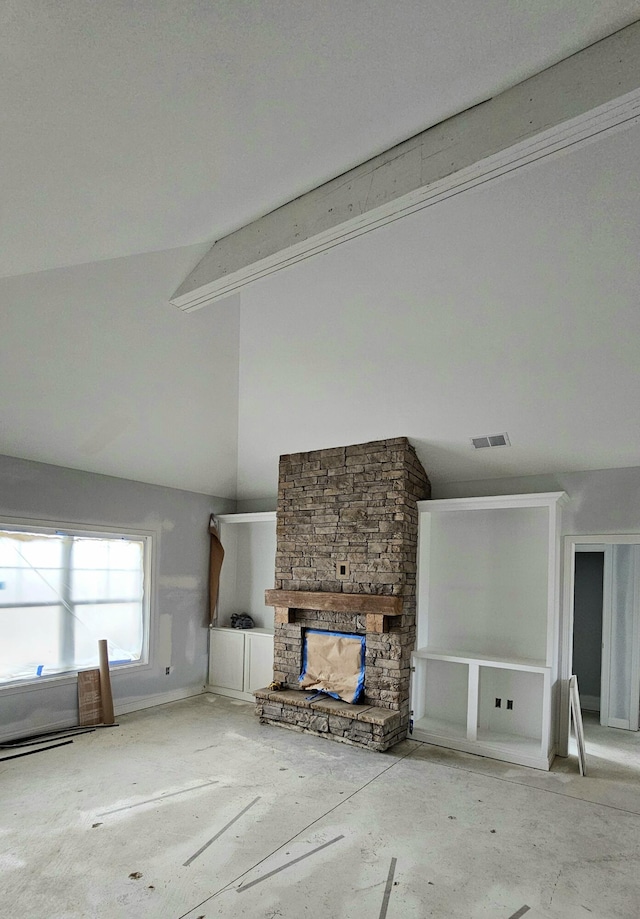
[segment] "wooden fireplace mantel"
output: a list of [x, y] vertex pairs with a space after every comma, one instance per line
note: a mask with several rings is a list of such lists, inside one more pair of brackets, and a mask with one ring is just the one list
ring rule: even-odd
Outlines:
[[290, 623], [295, 615], [293, 611], [297, 609], [306, 610], [315, 610], [361, 614], [365, 614], [367, 631], [380, 633], [387, 631], [385, 617], [402, 615], [402, 598], [398, 596], [383, 596], [357, 593], [351, 594], [332, 592], [320, 592], [296, 590], [292, 591], [269, 589], [265, 591], [265, 604], [275, 608], [275, 623]]

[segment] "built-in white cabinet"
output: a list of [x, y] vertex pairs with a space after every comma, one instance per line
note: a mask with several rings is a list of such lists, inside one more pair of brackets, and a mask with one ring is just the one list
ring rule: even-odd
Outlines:
[[221, 541], [225, 552], [221, 573], [217, 609], [216, 626], [229, 626], [232, 613], [250, 613], [257, 627], [273, 629], [273, 608], [265, 606], [265, 590], [274, 587], [276, 543], [276, 513], [272, 512], [229, 514], [216, 516]]
[[412, 738], [537, 768], [548, 769], [555, 753], [559, 639], [559, 596], [558, 571], [561, 504], [567, 499], [563, 492], [420, 502], [417, 645], [412, 662]]
[[248, 701], [253, 701], [253, 690], [264, 688], [270, 684], [273, 678], [273, 631], [259, 628], [248, 630], [243, 630], [228, 628], [211, 628], [211, 637], [209, 672], [209, 691]]
[[[268, 686], [273, 678], [273, 608], [265, 606], [264, 591], [274, 586], [276, 541], [276, 512], [255, 513], [218, 515], [216, 520], [225, 554], [221, 572], [216, 621], [210, 635], [209, 690], [252, 702], [252, 691]], [[254, 620], [255, 628], [248, 630], [231, 629], [231, 616], [235, 613], [248, 613]]]

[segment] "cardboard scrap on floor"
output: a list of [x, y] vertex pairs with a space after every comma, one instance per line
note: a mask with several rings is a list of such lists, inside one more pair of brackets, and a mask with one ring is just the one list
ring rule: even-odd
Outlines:
[[102, 724], [102, 702], [100, 684], [100, 670], [96, 669], [78, 672], [78, 689], [79, 723], [81, 726]]

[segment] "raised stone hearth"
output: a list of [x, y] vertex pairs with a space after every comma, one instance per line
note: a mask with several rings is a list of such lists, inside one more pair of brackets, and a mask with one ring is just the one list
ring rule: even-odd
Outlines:
[[320, 735], [330, 735], [334, 739], [383, 751], [406, 736], [406, 727], [401, 726], [400, 713], [383, 708], [343, 702], [325, 696], [314, 701], [308, 699], [309, 693], [295, 690], [276, 691], [260, 690], [255, 693], [258, 712], [262, 722], [278, 724], [309, 733]]
[[[266, 603], [275, 607], [274, 680], [283, 691], [262, 690], [256, 693], [256, 711], [262, 720], [381, 750], [406, 737], [409, 719], [410, 656], [415, 644], [415, 615], [418, 517], [416, 502], [430, 496], [429, 480], [406, 437], [281, 457], [278, 499], [275, 589], [267, 592]], [[328, 698], [309, 698], [310, 692], [297, 690], [301, 666], [304, 629], [320, 629], [366, 636], [364, 697], [353, 705]]]

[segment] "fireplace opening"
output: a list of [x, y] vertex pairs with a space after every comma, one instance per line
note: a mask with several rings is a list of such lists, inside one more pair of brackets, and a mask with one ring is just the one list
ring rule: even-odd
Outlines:
[[299, 678], [301, 689], [315, 691], [349, 703], [357, 703], [363, 694], [365, 682], [365, 636], [340, 632], [314, 629], [303, 629], [303, 651], [302, 672]]

